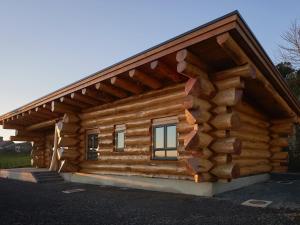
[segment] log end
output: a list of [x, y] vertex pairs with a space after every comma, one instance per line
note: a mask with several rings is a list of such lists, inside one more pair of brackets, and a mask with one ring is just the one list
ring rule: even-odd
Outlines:
[[236, 113], [232, 113], [230, 120], [231, 128], [236, 129], [234, 128], [239, 128], [241, 125], [241, 123], [239, 115]]
[[178, 63], [177, 66], [177, 72], [181, 74], [184, 73], [185, 69], [186, 71], [187, 63], [184, 61], [182, 61]]
[[240, 177], [240, 167], [238, 165], [234, 164], [233, 165], [231, 173], [231, 178], [234, 179]]
[[194, 78], [190, 78], [186, 83], [185, 88], [185, 92], [186, 96], [190, 94], [192, 91], [194, 87], [197, 82], [197, 79]]
[[153, 70], [157, 68], [159, 64], [159, 61], [157, 60], [150, 63], [150, 68]]
[[249, 72], [250, 78], [255, 79], [256, 79], [257, 75], [256, 74], [256, 70], [254, 66], [252, 65], [250, 65], [249, 68]]
[[198, 158], [192, 157], [194, 158], [188, 158], [186, 161], [186, 166], [189, 172], [193, 175], [195, 175], [201, 172], [200, 167], [201, 169], [200, 165], [200, 161], [199, 158]]
[[234, 154], [240, 155], [241, 153], [242, 148], [242, 144], [241, 140], [236, 138], [234, 142], [233, 143]]
[[187, 57], [188, 51], [185, 49], [181, 49], [183, 50], [178, 51], [176, 55], [176, 60], [177, 62], [181, 62]]

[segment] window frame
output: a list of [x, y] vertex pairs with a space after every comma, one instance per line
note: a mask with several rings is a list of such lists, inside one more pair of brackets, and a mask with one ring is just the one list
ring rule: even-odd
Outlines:
[[[178, 157], [168, 157], [167, 155], [167, 151], [171, 151], [178, 150], [178, 142], [177, 127], [177, 123], [168, 123], [164, 124], [160, 124], [152, 125], [152, 138], [153, 136], [152, 145], [152, 159], [155, 160], [169, 160], [174, 161], [178, 160]], [[176, 131], [175, 136], [176, 134], [176, 146], [174, 147], [167, 147], [167, 127], [172, 127], [170, 126], [175, 126]], [[156, 148], [156, 128], [160, 128], [163, 127], [164, 129], [164, 147], [162, 148]], [[155, 156], [155, 152], [157, 151], [161, 151], [165, 153], [165, 156], [163, 157], [159, 157]]]
[[[85, 159], [89, 161], [95, 161], [99, 160], [99, 153], [98, 155], [99, 151], [99, 130], [97, 129], [88, 129], [90, 130], [86, 130], [85, 141], [86, 142], [85, 147]], [[90, 135], [94, 135], [97, 136], [97, 142], [98, 144], [96, 149], [98, 150], [94, 151], [97, 153], [97, 158], [95, 159], [90, 159], [88, 158], [89, 148], [89, 139], [88, 139]]]
[[[119, 125], [115, 125], [114, 134], [114, 148], [116, 152], [124, 152], [126, 146], [125, 145], [126, 132], [126, 128], [125, 124], [121, 124]], [[124, 135], [124, 139], [123, 148], [119, 148], [118, 145], [118, 135], [119, 133], [123, 133]]]

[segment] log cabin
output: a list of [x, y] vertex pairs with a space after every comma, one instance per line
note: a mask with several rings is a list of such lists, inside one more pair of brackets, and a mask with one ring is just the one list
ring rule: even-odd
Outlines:
[[48, 168], [53, 171], [103, 175], [133, 176], [151, 179], [155, 178], [181, 180], [198, 183], [219, 181], [228, 182], [240, 177], [273, 172], [286, 172], [288, 167], [288, 153], [282, 150], [288, 145], [288, 138], [293, 132], [293, 125], [299, 122], [300, 104], [290, 90], [278, 71], [238, 12], [235, 11], [91, 75], [45, 96], [0, 117], [0, 122], [4, 129], [16, 129], [16, 135], [11, 137], [11, 141], [31, 141], [33, 146], [32, 155], [32, 165], [39, 168]]

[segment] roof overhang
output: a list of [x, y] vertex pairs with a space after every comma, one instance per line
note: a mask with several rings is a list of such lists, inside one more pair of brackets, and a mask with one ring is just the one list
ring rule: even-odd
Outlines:
[[[174, 38], [156, 46], [131, 57], [80, 80], [23, 106], [11, 112], [5, 114], [0, 117], [0, 123], [4, 122], [8, 124], [7, 128], [19, 126], [12, 121], [24, 116], [28, 120], [26, 126], [47, 120], [53, 120], [62, 116], [62, 112], [55, 112], [51, 115], [51, 104], [59, 105], [61, 100], [66, 97], [69, 102], [71, 94], [73, 97], [80, 93], [78, 98], [81, 99], [84, 106], [84, 98], [80, 95], [84, 89], [90, 89], [96, 85], [103, 84], [115, 77], [124, 76], [129, 71], [139, 68], [145, 69], [145, 65], [148, 65], [156, 60], [162, 59], [171, 65], [174, 57], [177, 51], [188, 48], [196, 52], [205, 45], [215, 41], [215, 37], [228, 32], [234, 40], [245, 53], [251, 58], [253, 62], [263, 75], [291, 109], [299, 116], [300, 114], [300, 105], [296, 98], [289, 89], [286, 83], [249, 28], [238, 12], [235, 11], [222, 17], [212, 21]], [[220, 69], [225, 66], [230, 64], [232, 60], [219, 59], [214, 62], [203, 57], [202, 58], [208, 65], [213, 64]], [[70, 101], [69, 109], [75, 109], [74, 104]], [[33, 119], [34, 114], [41, 118], [37, 121]], [[202, 52], [209, 55], [209, 51], [206, 52], [199, 50], [198, 55]], [[138, 87], [136, 87], [136, 93], [138, 93]], [[136, 94], [133, 90], [131, 94]], [[44, 113], [39, 114], [39, 111]]]

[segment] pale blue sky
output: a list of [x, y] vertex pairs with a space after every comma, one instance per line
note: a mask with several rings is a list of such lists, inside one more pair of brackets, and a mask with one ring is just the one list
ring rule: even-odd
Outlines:
[[[276, 60], [278, 52], [278, 45], [281, 41], [280, 35], [284, 32], [293, 20], [300, 19], [300, 1], [275, 1], [252, 0], [248, 1], [226, 1], [216, 0], [202, 1], [148, 0], [125, 1], [63, 0], [0, 0], [0, 114], [5, 113], [59, 88], [141, 51], [225, 14], [237, 9], [246, 21], [271, 58]], [[0, 130], [0, 135], [7, 137], [8, 133]]]

